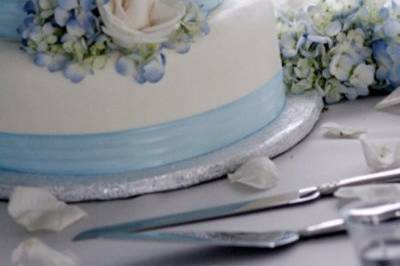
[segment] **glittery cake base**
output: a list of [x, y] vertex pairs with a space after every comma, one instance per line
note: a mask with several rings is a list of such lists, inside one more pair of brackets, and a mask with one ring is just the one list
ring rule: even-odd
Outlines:
[[323, 105], [319, 96], [315, 94], [308, 95], [289, 95], [285, 111], [270, 125], [249, 137], [235, 144], [215, 152], [189, 160], [157, 168], [150, 169], [109, 176], [87, 176], [83, 177], [75, 176], [48, 176], [0, 171], [0, 199], [7, 199], [14, 186], [38, 186], [48, 188], [55, 196], [64, 201], [73, 202], [95, 200], [107, 200], [137, 196], [144, 194], [183, 188], [219, 178], [232, 171], [252, 157], [263, 156], [274, 157], [286, 151], [295, 145], [308, 135], [318, 120]]

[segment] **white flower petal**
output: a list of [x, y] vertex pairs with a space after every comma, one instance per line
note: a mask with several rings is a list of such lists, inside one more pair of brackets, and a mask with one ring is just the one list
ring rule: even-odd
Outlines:
[[379, 110], [383, 110], [400, 104], [400, 88], [395, 89], [390, 95], [380, 102], [375, 106], [375, 109]]
[[384, 32], [387, 36], [392, 38], [395, 39], [399, 36], [400, 32], [400, 22], [395, 19], [390, 19], [386, 21], [383, 27], [383, 30]]
[[363, 63], [361, 64], [360, 64], [354, 69], [350, 79], [350, 84], [357, 88], [367, 88], [374, 83], [375, 71], [375, 66], [371, 65], [367, 65]]
[[342, 98], [342, 93], [346, 91], [346, 87], [339, 81], [336, 79], [332, 78], [328, 80], [327, 81], [324, 88], [325, 100], [328, 104], [335, 103], [339, 102]]
[[398, 144], [393, 148], [389, 148], [388, 145], [371, 143], [365, 137], [360, 137], [360, 139], [365, 158], [368, 165], [371, 169], [378, 171], [394, 168], [400, 166], [400, 145]]
[[265, 157], [259, 157], [261, 158], [256, 158], [249, 161], [242, 166], [234, 173], [228, 175], [229, 180], [234, 183], [238, 183], [242, 184], [258, 189], [263, 190], [268, 189], [273, 187], [278, 183], [279, 177], [278, 170], [276, 166], [269, 158]]
[[297, 55], [297, 51], [298, 51], [296, 47], [297, 44], [295, 38], [292, 34], [284, 34], [281, 38], [280, 42], [282, 53], [285, 58], [291, 58]]
[[367, 185], [348, 187], [344, 187], [335, 192], [335, 197], [345, 199], [355, 199], [368, 200], [391, 199], [400, 199], [400, 184], [370, 184], [372, 185]]
[[331, 38], [325, 36], [313, 35], [309, 35], [307, 38], [307, 40], [311, 43], [328, 44], [330, 48], [331, 45], [332, 47], [332, 43], [333, 43]]
[[55, 232], [59, 232], [88, 215], [82, 210], [75, 206], [69, 206], [62, 202], [57, 200], [51, 193], [44, 189], [24, 187], [16, 187], [14, 190], [10, 198], [8, 209], [9, 215], [20, 225], [24, 227], [31, 232], [39, 230], [46, 230]]
[[351, 138], [358, 137], [362, 134], [366, 133], [366, 129], [360, 129], [341, 125], [331, 122], [327, 122], [320, 127], [325, 131], [325, 135], [329, 137], [346, 138]]
[[36, 238], [32, 238], [23, 242], [13, 251], [12, 258], [12, 262], [13, 266], [78, 266], [78, 263], [76, 259], [68, 255], [59, 252], [49, 247]]
[[340, 21], [336, 20], [335, 20], [328, 25], [325, 30], [327, 35], [331, 37], [336, 35], [340, 33], [342, 28], [342, 25]]
[[347, 81], [349, 77], [354, 65], [354, 61], [349, 55], [345, 54], [336, 54], [332, 59], [332, 60], [329, 67], [331, 74], [335, 76], [339, 81]]

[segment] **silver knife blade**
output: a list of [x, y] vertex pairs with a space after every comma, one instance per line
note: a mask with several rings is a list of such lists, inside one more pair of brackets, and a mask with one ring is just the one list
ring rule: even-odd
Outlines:
[[[225, 231], [171, 231], [161, 232], [157, 231], [143, 232], [123, 232], [119, 231], [103, 235], [104, 239], [131, 241], [144, 241], [171, 242], [185, 244], [203, 244], [217, 246], [237, 247], [258, 248], [275, 248], [288, 245], [303, 239], [310, 239], [323, 237], [345, 232], [345, 223], [344, 219], [335, 219], [311, 225], [298, 231], [290, 230], [268, 231], [263, 232]], [[380, 200], [349, 210], [348, 215], [355, 219], [360, 219], [361, 223], [365, 222], [374, 224], [378, 221], [381, 223], [395, 219], [399, 219], [398, 211], [400, 208], [400, 202], [395, 200], [387, 201]]]
[[215, 219], [238, 215], [274, 208], [299, 204], [312, 201], [318, 199], [321, 195], [317, 187], [311, 187], [297, 191], [270, 197], [268, 197], [225, 205], [186, 212], [151, 218], [120, 224], [101, 227], [85, 231], [77, 235], [73, 240], [78, 241], [98, 238], [102, 238], [108, 234], [120, 233], [131, 233], [157, 229], [191, 223]]
[[[335, 219], [311, 225], [298, 231], [290, 230], [280, 230], [259, 232], [243, 231], [173, 231], [162, 232], [158, 231], [134, 232], [124, 232], [120, 231], [106, 234], [101, 237], [112, 240], [135, 241], [171, 242], [183, 244], [200, 244], [216, 246], [236, 247], [257, 248], [276, 248], [292, 244], [300, 240], [313, 239], [345, 232], [345, 224], [344, 219]], [[379, 215], [380, 220], [391, 219], [388, 214], [394, 217], [395, 213], [390, 208], [383, 208]], [[374, 211], [373, 207], [366, 207], [365, 210]], [[380, 204], [387, 204], [385, 203], [377, 203]]]
[[150, 232], [128, 233], [116, 232], [105, 235], [104, 238], [111, 240], [134, 241], [144, 241], [185, 244], [197, 244], [217, 246], [236, 247], [259, 248], [276, 248], [288, 245], [299, 241], [301, 237], [299, 233], [294, 231], [279, 231], [257, 232], [241, 232], [233, 231], [229, 232], [207, 231], [194, 231], [172, 232], [166, 232], [148, 231]]

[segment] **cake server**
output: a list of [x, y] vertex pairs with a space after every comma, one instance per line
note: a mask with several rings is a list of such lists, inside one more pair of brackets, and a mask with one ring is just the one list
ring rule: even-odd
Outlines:
[[[297, 231], [289, 230], [258, 232], [222, 231], [187, 231], [175, 232], [171, 231], [165, 232], [123, 232], [119, 231], [110, 233], [102, 236], [103, 238], [108, 239], [131, 241], [149, 241], [200, 244], [216, 246], [259, 248], [276, 248], [288, 245], [302, 240], [311, 239], [338, 233], [344, 232], [345, 226], [343, 219], [337, 219], [313, 225]], [[400, 202], [380, 202], [378, 201], [366, 207], [348, 210], [348, 215], [360, 221], [378, 223], [384, 222], [399, 218]]]
[[198, 231], [166, 232], [159, 232], [155, 231], [130, 233], [131, 232], [115, 232], [103, 236], [104, 239], [132, 241], [140, 241], [167, 242], [187, 244], [200, 244], [212, 246], [240, 247], [253, 248], [276, 248], [285, 246], [302, 240], [320, 237], [343, 232], [345, 228], [343, 219], [337, 219], [310, 226], [298, 231], [287, 230], [277, 231], [255, 232], [227, 231]]
[[105, 235], [112, 233], [125, 232], [138, 232], [180, 225], [228, 217], [259, 211], [280, 207], [292, 206], [314, 201], [325, 196], [332, 196], [335, 191], [342, 187], [367, 184], [376, 183], [391, 183], [400, 181], [400, 168], [392, 170], [349, 178], [332, 183], [328, 183], [317, 186], [299, 189], [298, 191], [291, 192], [275, 196], [267, 197], [230, 204], [169, 215], [151, 218], [120, 224], [101, 227], [88, 230], [77, 235], [74, 239], [74, 241], [101, 238]]

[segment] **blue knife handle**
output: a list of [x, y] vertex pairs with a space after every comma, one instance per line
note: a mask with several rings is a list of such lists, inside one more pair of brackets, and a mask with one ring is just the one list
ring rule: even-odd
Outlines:
[[89, 230], [79, 235], [74, 238], [75, 241], [97, 238], [106, 235], [108, 233], [113, 234], [116, 232], [132, 233], [147, 230], [158, 229], [167, 226], [176, 225], [180, 225], [195, 221], [197, 222], [207, 220], [214, 218], [220, 218], [226, 216], [232, 215], [245, 209], [246, 205], [255, 201], [248, 201], [246, 202], [236, 203], [213, 208], [209, 208], [164, 216], [152, 218], [116, 225], [107, 226], [96, 229]]

